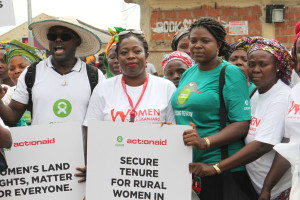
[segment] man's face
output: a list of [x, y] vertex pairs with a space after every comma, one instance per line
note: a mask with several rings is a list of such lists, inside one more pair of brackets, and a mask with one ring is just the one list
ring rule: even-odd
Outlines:
[[80, 45], [81, 41], [78, 35], [72, 30], [68, 28], [60, 26], [54, 26], [49, 29], [48, 34], [49, 46], [49, 50], [55, 61], [59, 62], [63, 62], [68, 61], [75, 58], [76, 48]]

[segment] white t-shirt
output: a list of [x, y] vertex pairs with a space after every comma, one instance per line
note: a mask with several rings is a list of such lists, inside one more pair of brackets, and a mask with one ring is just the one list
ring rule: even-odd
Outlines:
[[[84, 125], [88, 126], [88, 120], [117, 121], [129, 122], [131, 107], [129, 103], [128, 98], [121, 84], [122, 75], [118, 75], [103, 82], [96, 87], [91, 98], [86, 116], [84, 121]], [[144, 94], [136, 110], [135, 122], [159, 123], [165, 121], [175, 123], [174, 113], [171, 104], [171, 98], [176, 89], [173, 83], [165, 79], [151, 75], [149, 75], [149, 82]], [[126, 85], [127, 91], [135, 106], [143, 90], [143, 85], [137, 87], [133, 87]]]
[[152, 63], [147, 63], [147, 65], [146, 72], [150, 74], [153, 74], [157, 72], [156, 68], [155, 67]]
[[1, 117], [0, 120], [0, 125], [5, 128], [8, 129], [9, 129], [9, 127], [5, 125]]
[[[284, 134], [285, 118], [287, 113], [288, 105], [288, 98], [291, 88], [285, 84], [281, 80], [277, 80], [279, 81], [267, 92], [262, 94], [258, 94], [257, 102], [252, 106], [252, 98], [251, 101], [251, 118], [252, 118], [248, 134], [245, 139], [245, 143], [248, 144], [254, 140], [264, 143], [275, 145], [281, 142]], [[246, 165], [247, 171], [251, 179], [252, 183], [258, 194], [260, 194], [265, 179], [272, 165], [276, 151], [272, 150], [261, 157], [251, 163]], [[287, 172], [274, 187], [271, 193], [271, 199], [275, 198], [283, 191], [291, 187], [291, 176], [290, 172]]]
[[[290, 143], [285, 145], [287, 145], [293, 147], [294, 151], [294, 152], [298, 152], [296, 156], [291, 156], [289, 152], [290, 159], [289, 160], [291, 163], [291, 171], [293, 175], [292, 182], [293, 184], [291, 192], [290, 199], [298, 199], [299, 196], [300, 198], [300, 179], [298, 173], [299, 175], [300, 169], [299, 162], [300, 156], [299, 158], [300, 152], [300, 128], [299, 130], [300, 124], [300, 83], [296, 84], [298, 85], [295, 85], [291, 92], [289, 100], [290, 103], [286, 120], [285, 135], [286, 138], [290, 138]], [[294, 144], [298, 144], [295, 147]]]
[[[32, 91], [33, 110], [32, 125], [60, 122], [73, 121], [78, 121], [82, 122], [85, 116], [91, 94], [90, 84], [88, 78], [86, 68], [86, 64], [78, 58], [75, 65], [70, 73], [62, 75], [55, 70], [51, 62], [52, 56], [42, 61], [37, 65], [36, 70], [35, 82]], [[25, 77], [27, 70], [26, 68], [19, 78], [17, 88], [14, 93], [12, 99], [18, 102], [26, 105], [28, 104], [29, 96], [26, 88]], [[106, 79], [105, 78], [100, 70], [98, 70], [98, 83]]]

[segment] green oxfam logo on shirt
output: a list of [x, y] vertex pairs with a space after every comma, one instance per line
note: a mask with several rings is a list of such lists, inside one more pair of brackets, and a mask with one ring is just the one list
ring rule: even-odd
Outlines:
[[117, 139], [117, 140], [120, 144], [123, 140], [123, 137], [122, 136], [118, 136]]
[[68, 100], [64, 99], [59, 99], [61, 100], [56, 101], [53, 106], [53, 111], [56, 116], [62, 118], [66, 117], [70, 114], [72, 110], [72, 106], [70, 102]]
[[198, 88], [197, 84], [195, 82], [191, 82], [189, 83], [182, 88], [179, 92], [177, 98], [177, 104], [180, 106], [184, 106], [187, 101], [193, 92], [194, 93], [199, 94], [203, 93], [199, 91]]

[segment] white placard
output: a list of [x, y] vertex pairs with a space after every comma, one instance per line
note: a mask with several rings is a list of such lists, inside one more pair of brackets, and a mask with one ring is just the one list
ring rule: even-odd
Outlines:
[[97, 121], [89, 121], [88, 134], [88, 155], [87, 188], [87, 200], [102, 199], [112, 200], [117, 199], [153, 199], [151, 200], [191, 199], [191, 185], [192, 177], [189, 171], [188, 165], [192, 160], [192, 148], [184, 145], [182, 136], [184, 130], [191, 129], [190, 126], [165, 125], [161, 128], [159, 124], [133, 123], [103, 122]]
[[30, 200], [53, 199], [63, 199], [82, 200], [85, 195], [85, 183], [78, 183], [78, 179], [73, 175], [78, 172], [75, 168], [84, 166], [84, 158], [82, 138], [82, 131], [80, 123], [56, 123], [58, 124], [29, 126], [25, 127], [11, 128], [13, 139], [13, 145], [11, 149], [5, 152], [7, 159], [9, 169], [0, 174], [0, 199], [11, 200]]
[[16, 25], [14, 11], [13, 4], [13, 0], [0, 0], [0, 27], [4, 26], [15, 25]]

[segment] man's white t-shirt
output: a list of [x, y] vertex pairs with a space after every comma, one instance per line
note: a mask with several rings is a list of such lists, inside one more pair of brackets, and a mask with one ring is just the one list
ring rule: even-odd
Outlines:
[[[251, 98], [251, 122], [248, 134], [245, 139], [245, 143], [248, 144], [255, 140], [264, 143], [275, 145], [281, 142], [284, 135], [285, 122], [285, 118], [287, 113], [288, 107], [288, 97], [290, 93], [290, 87], [285, 84], [280, 80], [279, 80], [270, 90], [263, 94], [259, 94], [253, 106]], [[276, 151], [272, 150], [261, 157], [251, 163], [246, 165], [247, 171], [251, 179], [252, 183], [258, 194], [260, 194], [263, 186], [264, 181], [272, 165], [275, 156], [275, 152]], [[287, 172], [274, 187], [271, 193], [271, 199], [275, 198], [283, 191], [291, 187], [291, 173]]]
[[[42, 61], [37, 65], [36, 70], [35, 82], [32, 91], [33, 110], [32, 125], [72, 121], [80, 121], [82, 124], [86, 112], [91, 94], [90, 85], [86, 69], [86, 64], [78, 58], [75, 65], [70, 73], [62, 75], [56, 71], [51, 62], [52, 56]], [[25, 76], [27, 72], [26, 68], [19, 78], [17, 88], [14, 93], [12, 99], [18, 102], [26, 105], [28, 104], [29, 96], [27, 91], [27, 87], [25, 83]], [[98, 83], [106, 79], [100, 70], [98, 70]]]
[[[103, 82], [96, 87], [91, 98], [86, 116], [84, 121], [84, 125], [88, 126], [88, 120], [114, 121], [129, 122], [131, 107], [129, 103], [128, 98], [121, 83], [122, 75], [118, 75]], [[171, 98], [176, 89], [173, 83], [168, 80], [157, 77], [149, 74], [149, 82], [144, 94], [136, 110], [135, 122], [158, 123], [165, 121], [175, 123], [174, 113], [171, 104]], [[127, 91], [135, 106], [143, 90], [143, 85], [135, 87], [133, 87], [126, 85]]]

